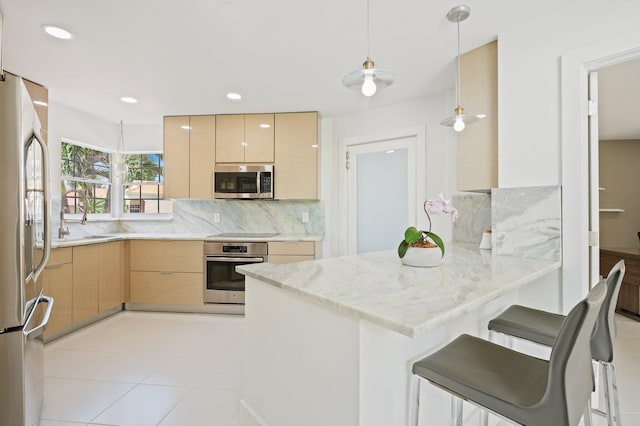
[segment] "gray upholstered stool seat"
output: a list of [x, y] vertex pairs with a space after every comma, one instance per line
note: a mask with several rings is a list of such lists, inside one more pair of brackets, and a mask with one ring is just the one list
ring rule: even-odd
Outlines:
[[[620, 415], [617, 394], [617, 389], [613, 359], [613, 347], [614, 313], [620, 287], [625, 271], [624, 261], [620, 260], [609, 272], [606, 279], [607, 293], [597, 318], [591, 338], [590, 343], [592, 358], [600, 363], [603, 371], [605, 398], [607, 413], [598, 412], [607, 416], [609, 426], [620, 425]], [[488, 330], [520, 338], [547, 346], [553, 346], [565, 316], [517, 305], [513, 305], [498, 316], [490, 321], [488, 325]]]
[[497, 317], [491, 320], [488, 326], [489, 330], [495, 331], [528, 340], [548, 346], [553, 346], [561, 325], [564, 319], [564, 315], [556, 314], [551, 313], [518, 305], [512, 305]]
[[[589, 403], [592, 386], [591, 370], [590, 337], [599, 311], [606, 294], [606, 285], [602, 281], [589, 294], [586, 299], [577, 304], [562, 322], [548, 361], [530, 356], [476, 337], [462, 335], [438, 351], [414, 363], [411, 372], [460, 398], [469, 401], [519, 423], [532, 426], [576, 426], [583, 414], [590, 416]], [[419, 386], [415, 386], [417, 392], [414, 415], [415, 425], [419, 424]], [[462, 425], [462, 416], [459, 411], [457, 422]]]

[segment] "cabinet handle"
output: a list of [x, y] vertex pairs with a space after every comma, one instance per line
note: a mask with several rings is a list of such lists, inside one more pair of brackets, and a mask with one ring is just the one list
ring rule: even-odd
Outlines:
[[159, 271], [160, 274], [166, 275], [170, 275], [174, 273], [173, 271]]

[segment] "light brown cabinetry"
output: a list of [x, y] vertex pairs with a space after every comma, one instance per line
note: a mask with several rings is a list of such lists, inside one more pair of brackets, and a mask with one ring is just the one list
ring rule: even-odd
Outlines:
[[318, 155], [317, 151], [318, 143], [318, 116], [316, 112], [307, 112], [303, 113], [291, 113], [275, 114], [275, 159], [274, 174], [275, 180], [274, 187], [276, 199], [317, 199]]
[[72, 325], [72, 248], [59, 248], [51, 250], [51, 255], [48, 263], [40, 279], [42, 282], [44, 294], [54, 298], [54, 306], [45, 332], [45, 336], [49, 336], [54, 334], [61, 330], [68, 328]]
[[83, 322], [98, 315], [99, 311], [99, 305], [98, 301], [99, 293], [99, 278], [100, 274], [97, 273], [98, 260], [100, 252], [100, 246], [96, 244], [92, 245], [77, 246], [72, 248], [73, 256], [72, 317], [72, 323], [78, 323]]
[[216, 149], [215, 154], [217, 163], [274, 163], [274, 114], [249, 114], [245, 115], [217, 115], [216, 136]]
[[461, 104], [464, 108], [466, 114], [476, 114], [483, 113], [488, 116], [468, 126], [458, 134], [457, 149], [457, 188], [461, 191], [487, 191], [498, 186], [498, 96], [497, 41], [495, 41], [463, 54], [460, 59], [460, 90]]
[[268, 257], [269, 263], [278, 264], [293, 263], [308, 260], [313, 260], [315, 257], [315, 243], [312, 241], [293, 241], [289, 242], [268, 242]]
[[122, 253], [124, 249], [124, 242], [118, 241], [116, 242], [111, 242], [98, 245], [99, 249], [98, 266], [98, 281], [99, 285], [98, 300], [98, 312], [102, 313], [118, 307], [122, 304], [123, 300], [122, 285]]
[[148, 304], [203, 304], [203, 274], [204, 266], [202, 241], [151, 241], [135, 240], [130, 242], [130, 302]]
[[164, 184], [165, 198], [211, 198], [213, 194], [213, 169], [215, 162], [216, 128], [216, 117], [212, 115], [202, 116], [170, 116], [164, 117]]

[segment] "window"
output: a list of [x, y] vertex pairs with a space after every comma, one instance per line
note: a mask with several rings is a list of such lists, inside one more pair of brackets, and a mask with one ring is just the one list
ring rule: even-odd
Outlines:
[[61, 188], [61, 200], [64, 213], [78, 214], [83, 213], [110, 213], [110, 197], [111, 187], [109, 153], [69, 143], [63, 141], [61, 145], [61, 173], [62, 177]]
[[123, 209], [124, 213], [172, 213], [172, 208], [170, 200], [163, 200], [163, 165], [164, 167], [163, 155], [159, 153], [146, 153], [144, 154], [129, 154], [125, 155], [125, 161], [128, 166], [128, 170], [123, 187]]

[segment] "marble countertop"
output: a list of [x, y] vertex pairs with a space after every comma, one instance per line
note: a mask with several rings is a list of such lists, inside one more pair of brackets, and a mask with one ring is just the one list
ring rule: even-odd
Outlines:
[[63, 239], [53, 239], [52, 244], [52, 248], [72, 247], [72, 246], [103, 243], [113, 241], [138, 239], [151, 240], [204, 240], [230, 242], [243, 241], [241, 242], [284, 241], [321, 241], [324, 235], [308, 234], [277, 234], [273, 236], [265, 237], [221, 237], [213, 235], [209, 233], [118, 233], [116, 234], [94, 235], [74, 235], [68, 236]]
[[402, 265], [395, 251], [388, 251], [278, 265], [268, 263], [238, 266], [236, 271], [315, 301], [330, 309], [352, 315], [413, 338], [420, 336], [556, 269], [560, 268], [562, 262], [495, 255], [478, 249], [476, 245], [449, 243], [441, 266], [431, 268], [416, 268]]

